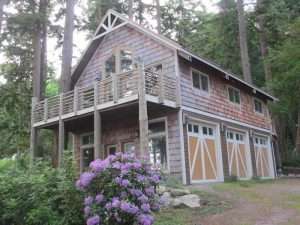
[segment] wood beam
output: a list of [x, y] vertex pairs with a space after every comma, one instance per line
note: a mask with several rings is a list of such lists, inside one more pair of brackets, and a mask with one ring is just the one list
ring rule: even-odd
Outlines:
[[98, 101], [99, 97], [99, 87], [98, 82], [95, 82], [94, 87], [94, 158], [96, 159], [101, 158], [101, 140], [102, 136], [101, 129], [102, 131], [101, 115], [99, 110], [97, 110]]
[[31, 116], [31, 128], [30, 145], [30, 167], [34, 166], [33, 165], [34, 159], [36, 155], [37, 139], [37, 128], [34, 127], [34, 112], [37, 101], [37, 99], [36, 97], [32, 97], [32, 101]]
[[58, 167], [62, 167], [63, 163], [63, 158], [64, 144], [65, 132], [64, 125], [64, 121], [62, 120], [63, 108], [63, 94], [60, 94], [60, 98], [59, 113], [59, 129], [58, 146]]
[[148, 142], [149, 144], [148, 131], [148, 124], [147, 103], [146, 99], [145, 78], [145, 74], [144, 67], [143, 63], [138, 65], [139, 75], [139, 84], [138, 88], [139, 94], [139, 122], [140, 142], [140, 157], [145, 159], [145, 160], [149, 159]]

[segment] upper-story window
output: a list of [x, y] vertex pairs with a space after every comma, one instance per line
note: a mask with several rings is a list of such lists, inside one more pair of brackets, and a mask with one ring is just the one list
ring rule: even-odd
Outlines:
[[208, 76], [196, 70], [192, 70], [192, 75], [193, 87], [203, 91], [208, 92], [209, 88], [209, 80]]
[[132, 70], [133, 68], [132, 52], [128, 50], [121, 50], [120, 53], [120, 66], [121, 72], [126, 72]]
[[115, 54], [111, 55], [105, 62], [105, 76], [107, 77], [112, 75], [110, 74], [116, 73], [116, 58]]
[[254, 100], [254, 108], [255, 112], [262, 114], [263, 114], [263, 102], [261, 100], [254, 98], [253, 102]]
[[127, 72], [133, 69], [133, 55], [131, 51], [126, 49], [118, 49], [114, 51], [112, 55], [108, 58], [106, 60], [104, 63], [104, 69], [105, 77], [108, 77], [115, 73]]
[[230, 102], [237, 104], [240, 104], [241, 100], [240, 99], [240, 91], [237, 89], [232, 87], [228, 87], [228, 95]]

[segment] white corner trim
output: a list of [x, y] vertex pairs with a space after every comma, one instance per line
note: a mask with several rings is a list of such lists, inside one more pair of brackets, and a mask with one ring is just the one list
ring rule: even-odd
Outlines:
[[181, 157], [182, 175], [182, 180], [183, 184], [187, 184], [186, 171], [186, 164], [184, 144], [184, 138], [183, 125], [183, 121], [182, 117], [183, 117], [182, 109], [181, 108], [178, 112], [179, 129], [180, 135], [180, 147]]
[[185, 106], [182, 106], [182, 109], [186, 111], [194, 113], [205, 116], [212, 118], [217, 119], [231, 123], [242, 126], [250, 128], [255, 130], [264, 132], [270, 134], [272, 134], [272, 130], [268, 129], [261, 128], [256, 126], [252, 125], [242, 122], [237, 121], [232, 119], [226, 118], [222, 116], [220, 116], [210, 113], [202, 111], [198, 109], [193, 108]]

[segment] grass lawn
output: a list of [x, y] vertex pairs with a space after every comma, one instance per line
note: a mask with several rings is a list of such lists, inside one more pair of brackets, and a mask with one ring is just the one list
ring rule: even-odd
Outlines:
[[272, 225], [300, 225], [300, 180], [292, 179], [281, 179], [279, 180], [254, 180], [248, 181], [230, 182], [219, 184], [215, 184], [208, 186], [189, 186], [193, 193], [200, 196], [202, 207], [197, 209], [179, 208], [181, 209], [165, 209], [156, 215], [156, 221], [155, 225], [204, 225], [253, 225], [257, 224]]

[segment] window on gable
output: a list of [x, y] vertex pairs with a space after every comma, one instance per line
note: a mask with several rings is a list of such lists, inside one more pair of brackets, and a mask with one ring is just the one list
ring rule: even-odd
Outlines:
[[127, 72], [133, 69], [133, 65], [132, 52], [128, 50], [121, 50], [120, 53], [120, 67], [121, 71], [119, 72]]
[[193, 87], [203, 91], [208, 92], [209, 86], [208, 76], [204, 74], [203, 74], [198, 71], [193, 70], [192, 73]]
[[230, 101], [236, 104], [240, 104], [240, 94], [239, 90], [231, 87], [228, 87], [228, 91], [229, 99]]
[[105, 62], [105, 76], [108, 77], [112, 75], [110, 74], [116, 73], [116, 56], [114, 55], [110, 56]]
[[254, 106], [255, 112], [261, 113], [262, 115], [263, 111], [263, 105], [262, 101], [258, 100], [259, 99], [254, 99]]

